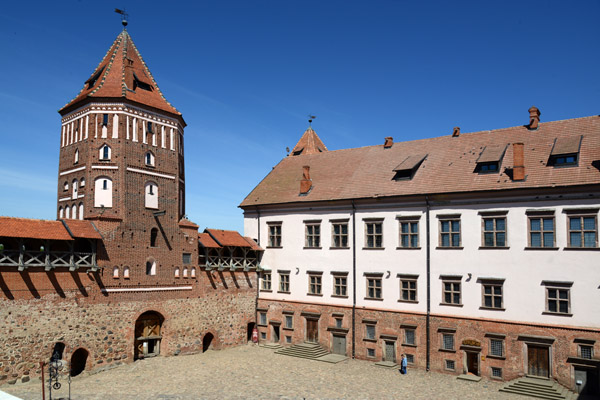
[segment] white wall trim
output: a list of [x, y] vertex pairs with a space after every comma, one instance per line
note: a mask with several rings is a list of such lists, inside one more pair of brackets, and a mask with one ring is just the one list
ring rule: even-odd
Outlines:
[[192, 286], [181, 286], [177, 287], [157, 287], [135, 288], [105, 288], [100, 290], [104, 293], [117, 292], [150, 292], [163, 291], [186, 290], [192, 290]]
[[69, 170], [64, 171], [59, 173], [59, 176], [62, 176], [70, 174], [76, 172], [80, 171], [85, 170], [86, 167], [84, 166], [83, 166]]
[[143, 170], [135, 168], [129, 167], [127, 167], [127, 171], [134, 172], [147, 175], [165, 178], [168, 179], [175, 180], [174, 176], [158, 173]]
[[118, 170], [119, 167], [118, 166], [106, 165], [92, 165], [91, 169], [103, 169]]

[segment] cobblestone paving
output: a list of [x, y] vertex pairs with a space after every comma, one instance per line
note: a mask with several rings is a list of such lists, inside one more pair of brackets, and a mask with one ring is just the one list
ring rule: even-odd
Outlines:
[[[249, 345], [236, 348], [193, 355], [174, 357], [158, 357], [120, 366], [104, 372], [75, 377], [71, 385], [72, 399], [145, 399], [165, 400], [210, 399], [403, 399], [409, 400], [422, 399], [466, 400], [478, 399], [524, 400], [526, 397], [497, 392], [503, 384], [483, 379], [478, 383], [459, 380], [455, 376], [410, 369], [407, 375], [400, 375], [397, 369], [391, 370], [377, 367], [371, 362], [359, 360], [349, 360], [333, 364], [275, 354], [269, 349]], [[24, 399], [41, 399], [41, 382], [37, 381], [23, 384], [4, 385], [0, 389]], [[53, 398], [65, 396], [67, 392], [53, 393]]]

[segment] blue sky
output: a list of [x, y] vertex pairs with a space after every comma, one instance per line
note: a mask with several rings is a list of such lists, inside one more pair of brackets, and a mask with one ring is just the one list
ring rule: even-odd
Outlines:
[[55, 219], [60, 131], [60, 117], [57, 111], [77, 94], [122, 28], [114, 7], [124, 8], [130, 13], [128, 30], [166, 98], [182, 113], [188, 125], [185, 131], [187, 214], [201, 227], [243, 230], [243, 213], [237, 206], [259, 181], [286, 155], [286, 147], [292, 148], [308, 125], [307, 114], [317, 115], [313, 127], [330, 150], [382, 144], [386, 135], [400, 141], [451, 134], [454, 125], [467, 132], [527, 124], [530, 105], [540, 108], [542, 122], [600, 114], [600, 1], [437, 2], [423, 1], [253, 1], [171, 2], [119, 0], [117, 4], [84, 0], [53, 2], [11, 2], [0, 7], [0, 139], [0, 215]]

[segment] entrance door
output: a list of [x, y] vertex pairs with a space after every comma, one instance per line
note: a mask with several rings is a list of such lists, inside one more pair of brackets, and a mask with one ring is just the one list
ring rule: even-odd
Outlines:
[[334, 354], [344, 355], [345, 357], [346, 353], [346, 337], [344, 336], [333, 335], [333, 349], [332, 349]]
[[135, 338], [134, 359], [160, 355], [161, 327], [163, 319], [157, 312], [149, 311], [142, 314], [135, 323]]
[[314, 319], [307, 319], [306, 322], [307, 330], [306, 334], [306, 338], [307, 342], [312, 342], [317, 343], [318, 341], [318, 320]]
[[590, 369], [579, 367], [575, 367], [575, 385], [577, 393], [581, 394], [590, 395], [599, 395], [598, 386], [597, 373], [594, 369]]
[[532, 345], [528, 345], [528, 374], [531, 375], [543, 377], [549, 377], [549, 347], [538, 346]]
[[479, 353], [471, 352], [466, 352], [467, 360], [467, 369], [469, 374], [477, 375], [478, 377], [479, 373]]
[[279, 343], [280, 339], [280, 326], [278, 325], [272, 325], [273, 331], [273, 342], [275, 343]]
[[395, 342], [391, 341], [385, 341], [385, 346], [384, 361], [387, 361], [396, 362], [395, 349]]

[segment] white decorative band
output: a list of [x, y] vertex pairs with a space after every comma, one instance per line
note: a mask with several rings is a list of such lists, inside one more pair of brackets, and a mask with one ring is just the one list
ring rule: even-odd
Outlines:
[[82, 166], [80, 167], [65, 171], [59, 173], [59, 177], [60, 176], [68, 175], [68, 174], [80, 171], [85, 170], [86, 167], [84, 166]]
[[60, 202], [71, 200], [71, 197], [65, 197], [67, 198], [63, 198], [59, 199], [59, 203]]
[[108, 169], [117, 170], [119, 168], [118, 166], [106, 165], [92, 165], [91, 169]]
[[127, 167], [127, 171], [134, 172], [142, 174], [170, 179], [175, 180], [175, 177], [171, 175], [162, 174], [154, 172], [147, 171], [135, 168], [129, 167]]
[[80, 195], [79, 194], [77, 198], [80, 199], [85, 197], [85, 195], [83, 194]]
[[145, 292], [162, 291], [185, 290], [192, 290], [192, 286], [181, 286], [177, 287], [161, 287], [131, 288], [102, 288], [101, 291], [105, 293], [116, 292]]

